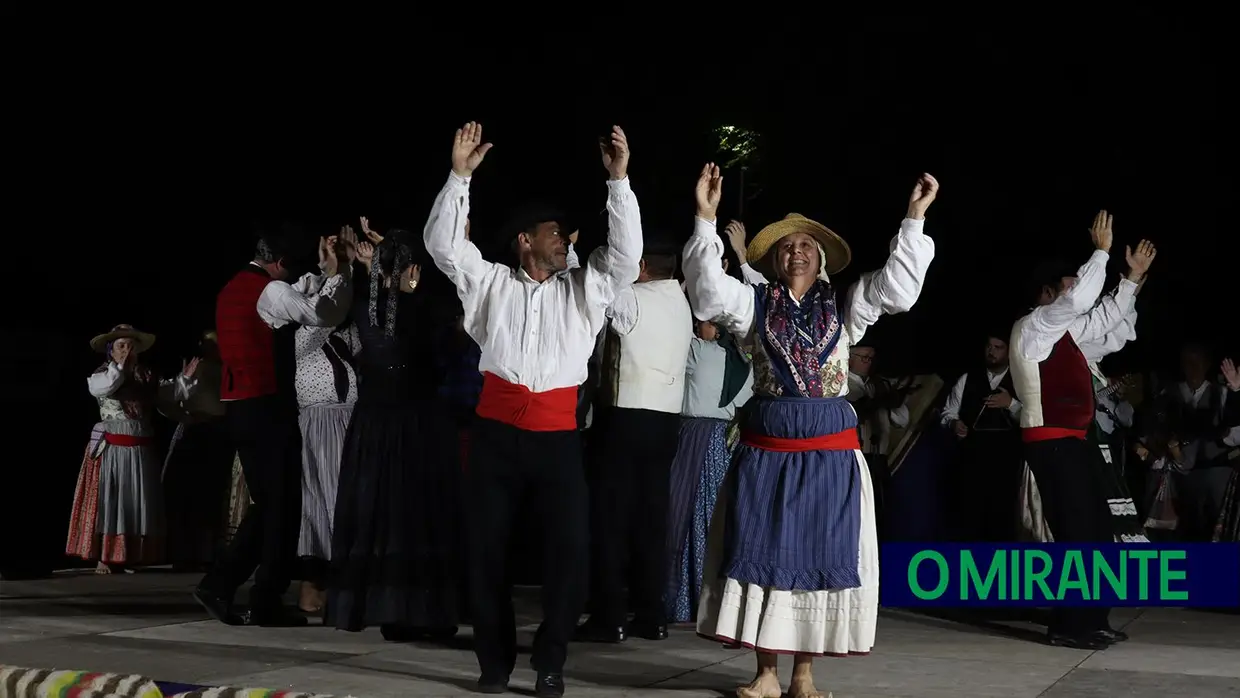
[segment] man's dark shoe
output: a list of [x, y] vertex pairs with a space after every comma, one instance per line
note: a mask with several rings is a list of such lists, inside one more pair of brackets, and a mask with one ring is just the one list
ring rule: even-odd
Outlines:
[[546, 673], [538, 672], [537, 679], [535, 685], [535, 696], [542, 698], [558, 698], [564, 695], [565, 689], [562, 675], [557, 673]]
[[246, 620], [242, 615], [233, 611], [231, 601], [206, 589], [199, 587], [192, 592], [192, 597], [208, 614], [213, 619], [227, 625], [238, 626], [247, 624]]
[[477, 681], [477, 692], [484, 694], [502, 694], [507, 692], [509, 684], [509, 676], [483, 674]]
[[1057, 646], [1086, 650], [1103, 650], [1111, 646], [1111, 641], [1096, 633], [1074, 636], [1055, 633], [1049, 633], [1047, 637], [1048, 645]]
[[1097, 634], [1112, 643], [1124, 642], [1130, 638], [1126, 632], [1109, 627], [1097, 632]]
[[668, 630], [666, 624], [654, 623], [635, 620], [629, 624], [627, 631], [629, 636], [655, 641], [664, 640], [668, 638]]
[[614, 644], [624, 642], [627, 638], [624, 626], [608, 626], [591, 618], [576, 628], [573, 639], [580, 642], [603, 643]]

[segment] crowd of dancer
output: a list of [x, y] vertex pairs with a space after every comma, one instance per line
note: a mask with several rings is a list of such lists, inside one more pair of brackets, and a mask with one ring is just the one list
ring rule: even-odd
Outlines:
[[[485, 260], [470, 235], [470, 186], [491, 145], [474, 122], [455, 133], [450, 172], [421, 236], [399, 229], [376, 232], [361, 218], [361, 237], [350, 227], [318, 242], [317, 273], [300, 274], [296, 239], [268, 231], [251, 261], [224, 286], [203, 352], [166, 380], [139, 360], [155, 338], [124, 324], [91, 341], [105, 357], [88, 388], [101, 407], [77, 486], [68, 552], [99, 563], [100, 573], [162, 562], [166, 544], [162, 487], [179, 480], [200, 512], [178, 512], [191, 532], [178, 546], [199, 548], [225, 488], [227, 464], [239, 461], [249, 507], [193, 595], [216, 620], [235, 625], [292, 626], [321, 611], [325, 625], [351, 631], [378, 626], [388, 641], [449, 638], [471, 624], [483, 693], [506, 692], [516, 661], [512, 532], [525, 511], [541, 530], [543, 620], [533, 643], [536, 695], [561, 695], [569, 642], [666, 639], [668, 623], [695, 622], [699, 635], [756, 652], [755, 680], [737, 690], [742, 698], [775, 698], [784, 692], [775, 665], [778, 654], [795, 655], [788, 693], [795, 698], [819, 697], [810, 668], [815, 657], [867, 654], [874, 645], [879, 599], [878, 509], [886, 471], [881, 452], [869, 448], [882, 424], [908, 424], [907, 382], [894, 385], [869, 376], [874, 350], [862, 342], [881, 316], [909, 311], [917, 301], [936, 250], [923, 228], [939, 183], [928, 174], [915, 183], [885, 265], [840, 290], [832, 280], [851, 263], [848, 243], [825, 226], [794, 213], [762, 229], [746, 244], [744, 226], [730, 224], [724, 235], [744, 263], [729, 276], [717, 214], [724, 178], [708, 163], [697, 180], [695, 225], [687, 243], [644, 235], [638, 203], [628, 180], [629, 142], [619, 127], [599, 144], [607, 177], [607, 238], [582, 265], [575, 255], [576, 234], [560, 211], [544, 205], [522, 207], [496, 233], [508, 264]], [[1037, 305], [1009, 331], [994, 333], [982, 368], [957, 382], [943, 411], [943, 424], [967, 446], [960, 470], [997, 512], [1004, 512], [1042, 540], [1111, 541], [1112, 512], [1127, 490], [1109, 475], [1096, 435], [1098, 361], [1133, 337], [1135, 297], [1156, 253], [1147, 241], [1127, 251], [1128, 274], [1111, 293], [1102, 294], [1113, 221], [1104, 211], [1090, 231], [1095, 252], [1080, 269], [1049, 264], [1040, 269], [1029, 303]], [[1101, 648], [1123, 639], [1100, 610], [1065, 609], [1051, 620], [1047, 638], [1056, 645]], [[422, 271], [415, 262], [422, 247], [454, 288], [458, 302], [446, 312], [423, 300]], [[157, 463], [152, 422], [155, 410], [180, 422], [167, 463]], [[989, 507], [959, 525], [972, 540], [1008, 536], [988, 530], [1006, 516], [992, 513]], [[1228, 361], [1216, 429], [1231, 416], [1240, 379]], [[293, 578], [303, 580], [300, 609], [284, 606]], [[1149, 459], [1166, 461], [1170, 445], [1145, 442]], [[253, 575], [248, 607], [234, 606], [236, 592]]]

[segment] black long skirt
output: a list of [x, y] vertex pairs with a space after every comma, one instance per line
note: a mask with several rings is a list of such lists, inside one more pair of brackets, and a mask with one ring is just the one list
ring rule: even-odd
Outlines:
[[359, 400], [351, 419], [343, 450], [332, 538], [332, 558], [325, 623], [351, 632], [379, 624], [430, 630], [451, 628], [457, 624], [459, 604], [462, 597], [459, 552], [461, 546], [460, 521], [460, 472], [458, 458], [443, 449], [444, 439], [438, 438], [429, 407], [423, 404], [366, 404]]

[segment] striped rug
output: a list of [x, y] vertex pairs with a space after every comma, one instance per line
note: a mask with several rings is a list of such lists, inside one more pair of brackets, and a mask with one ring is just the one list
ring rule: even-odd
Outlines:
[[0, 665], [0, 698], [332, 698], [331, 696], [292, 691], [248, 688], [212, 687], [166, 682], [156, 682], [143, 676], [59, 670], [33, 669]]

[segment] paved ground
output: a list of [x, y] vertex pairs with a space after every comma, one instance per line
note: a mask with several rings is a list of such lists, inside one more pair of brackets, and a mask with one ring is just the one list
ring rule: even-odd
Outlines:
[[[160, 572], [105, 577], [68, 573], [51, 580], [0, 583], [0, 663], [22, 666], [136, 673], [162, 681], [306, 690], [360, 698], [467, 695], [477, 674], [466, 630], [455, 648], [384, 643], [376, 630], [352, 634], [315, 627], [293, 630], [227, 627], [209, 621], [187, 595], [196, 577]], [[821, 660], [815, 667], [819, 688], [833, 690], [835, 698], [891, 697], [960, 698], [979, 696], [1069, 698], [1096, 696], [1240, 696], [1240, 616], [1168, 609], [1118, 612], [1114, 620], [1133, 635], [1131, 642], [1097, 653], [1043, 646], [1027, 639], [1035, 636], [1034, 626], [1015, 623], [982, 628], [898, 611], [885, 611], [880, 621], [878, 647], [869, 658]], [[665, 643], [632, 640], [621, 646], [575, 645], [566, 671], [570, 696], [721, 696], [752, 675], [752, 657], [696, 638], [689, 629], [677, 629]], [[514, 678], [514, 693], [529, 687], [534, 677], [523, 660]], [[532, 613], [534, 593], [518, 591], [519, 608]], [[523, 629], [523, 642], [529, 645], [531, 624]]]

